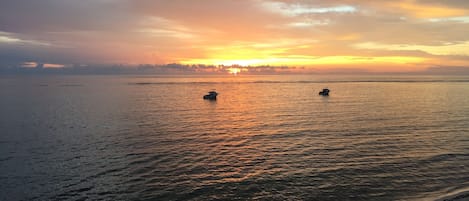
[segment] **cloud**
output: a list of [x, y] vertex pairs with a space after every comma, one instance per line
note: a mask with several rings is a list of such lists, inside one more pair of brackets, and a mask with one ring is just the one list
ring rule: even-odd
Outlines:
[[2, 4], [0, 15], [0, 30], [18, 33], [35, 33], [61, 31], [92, 30], [116, 30], [123, 26], [129, 26], [135, 18], [126, 11], [125, 0], [84, 0], [80, 1], [68, 0], [43, 0], [39, 1], [17, 0], [4, 0]]
[[462, 8], [469, 9], [469, 2], [465, 0], [447, 0], [443, 1], [437, 0], [418, 0], [417, 2], [421, 4], [429, 4], [442, 6], [458, 8]]
[[300, 4], [294, 4], [283, 2], [279, 2], [267, 1], [262, 3], [263, 7], [268, 10], [275, 13], [279, 13], [283, 15], [292, 17], [294, 16], [298, 16], [312, 14], [336, 13], [352, 13], [358, 10], [353, 6], [348, 5], [328, 6], [327, 7], [314, 5]]
[[0, 44], [10, 44], [27, 45], [27, 44], [31, 45], [50, 46], [51, 44], [44, 42], [32, 40], [26, 40], [19, 38], [13, 34], [11, 33], [4, 32], [0, 32]]
[[37, 62], [61, 64], [86, 63], [136, 64], [143, 63], [189, 63], [193, 62], [232, 63], [289, 64], [309, 66], [336, 66], [355, 68], [361, 64], [368, 66], [372, 61], [378, 65], [401, 66], [400, 68], [421, 68], [426, 65], [441, 65], [447, 63], [458, 65], [469, 65], [467, 60], [469, 45], [469, 2], [461, 0], [438, 1], [434, 0], [361, 1], [357, 0], [248, 0], [239, 1], [223, 0], [188, 1], [182, 0], [43, 0], [39, 1], [19, 0], [4, 0], [0, 9], [0, 67], [25, 62]]

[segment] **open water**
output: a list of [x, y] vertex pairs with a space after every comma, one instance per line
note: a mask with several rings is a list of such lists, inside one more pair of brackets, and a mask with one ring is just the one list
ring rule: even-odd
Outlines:
[[[0, 200], [286, 200], [432, 200], [465, 191], [469, 188], [469, 77], [419, 76], [333, 76], [319, 75], [297, 76], [203, 76], [0, 76]], [[215, 88], [220, 94], [217, 101], [202, 100], [202, 95]], [[318, 92], [326, 86], [332, 91], [329, 97], [318, 96]], [[467, 192], [455, 197], [460, 200], [469, 199]]]

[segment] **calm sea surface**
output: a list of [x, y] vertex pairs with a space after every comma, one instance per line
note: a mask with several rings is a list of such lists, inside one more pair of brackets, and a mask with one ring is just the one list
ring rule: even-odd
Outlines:
[[[417, 76], [310, 76], [151, 77], [133, 76], [1, 76], [0, 82], [0, 200], [220, 200], [431, 200], [469, 189], [469, 77]], [[217, 101], [202, 100], [202, 95], [215, 88], [220, 94]], [[318, 96], [318, 92], [325, 86], [332, 90], [329, 97]], [[469, 195], [462, 194], [459, 199], [469, 199]]]

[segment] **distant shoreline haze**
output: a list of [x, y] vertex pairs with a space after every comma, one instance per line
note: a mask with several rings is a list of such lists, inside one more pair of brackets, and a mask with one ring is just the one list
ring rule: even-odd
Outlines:
[[309, 67], [279, 66], [246, 66], [232, 65], [228, 66], [222, 65], [212, 65], [196, 64], [192, 65], [176, 64], [156, 65], [144, 64], [135, 66], [127, 65], [88, 65], [66, 66], [54, 65], [44, 66], [44, 64], [35, 64], [35, 66], [18, 66], [0, 67], [0, 75], [29, 74], [27, 75], [44, 74], [65, 74], [79, 75], [81, 74], [98, 75], [133, 74], [147, 74], [152, 75], [156, 74], [167, 75], [225, 75], [229, 74], [236, 75], [241, 74], [254, 75], [293, 74], [347, 74], [388, 75], [386, 74], [409, 75], [469, 75], [469, 67], [464, 67], [452, 66], [448, 67], [440, 66], [426, 68], [422, 70], [406, 71], [371, 71], [363, 68], [327, 68], [323, 69], [319, 68]]

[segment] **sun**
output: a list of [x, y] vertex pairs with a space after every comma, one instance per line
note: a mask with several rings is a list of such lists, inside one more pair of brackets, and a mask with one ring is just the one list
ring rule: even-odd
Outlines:
[[231, 67], [227, 69], [230, 74], [236, 75], [242, 71], [240, 70], [242, 69], [238, 68]]

